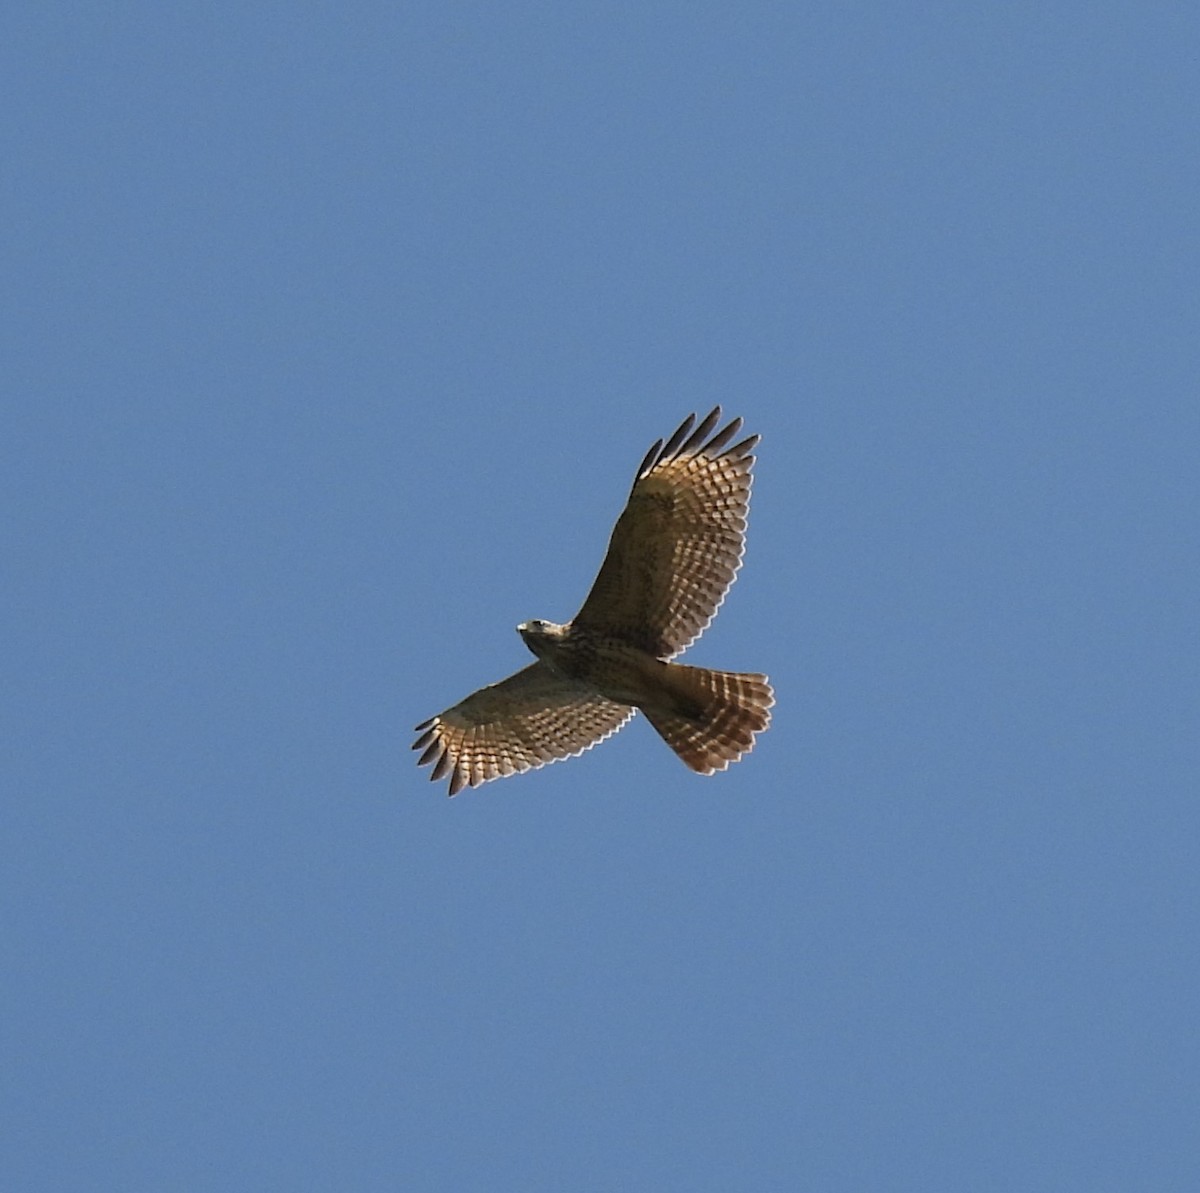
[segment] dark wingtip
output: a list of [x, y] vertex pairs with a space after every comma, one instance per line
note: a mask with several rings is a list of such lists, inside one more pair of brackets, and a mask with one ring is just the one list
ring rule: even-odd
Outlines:
[[670, 458], [689, 434], [696, 418], [694, 413], [688, 415], [667, 441], [660, 453], [659, 459]]
[[650, 470], [657, 461], [661, 449], [663, 445], [663, 440], [659, 438], [649, 450], [639, 466], [635, 474], [635, 484]]
[[733, 438], [741, 427], [743, 419], [736, 417], [715, 435], [704, 445], [703, 450], [706, 455], [713, 457]]
[[709, 413], [678, 447], [674, 453], [675, 457], [694, 452], [697, 448], [712, 431], [719, 421], [721, 416], [721, 407], [718, 405]]
[[450, 771], [453, 764], [449, 750], [444, 750], [441, 755], [437, 760], [430, 777], [432, 781], [436, 781], [442, 778]]
[[744, 456], [750, 453], [760, 440], [760, 435], [754, 434], [744, 439], [723, 453], [727, 457], [739, 457]]
[[735, 417], [723, 428], [712, 434], [722, 418], [722, 408], [718, 403], [697, 425], [695, 413], [689, 414], [665, 443], [660, 439], [652, 446], [643, 459], [635, 475], [635, 485], [661, 463], [690, 454], [697, 455], [703, 454], [711, 458], [745, 455], [758, 441], [760, 436], [754, 435], [726, 450], [725, 446], [741, 429], [743, 422], [742, 417]]

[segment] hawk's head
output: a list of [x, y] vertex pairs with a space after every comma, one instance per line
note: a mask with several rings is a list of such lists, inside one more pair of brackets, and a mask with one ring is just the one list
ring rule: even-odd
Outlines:
[[566, 627], [541, 619], [535, 619], [518, 624], [517, 630], [527, 646], [535, 655], [541, 656], [565, 635]]

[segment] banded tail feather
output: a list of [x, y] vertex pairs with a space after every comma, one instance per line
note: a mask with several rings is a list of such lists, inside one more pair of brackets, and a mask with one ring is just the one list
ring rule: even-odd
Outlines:
[[642, 707], [643, 711], [656, 731], [689, 768], [698, 773], [711, 774], [723, 770], [753, 748], [755, 735], [768, 727], [774, 694], [766, 676], [761, 674], [725, 672], [672, 663], [668, 665], [674, 708]]

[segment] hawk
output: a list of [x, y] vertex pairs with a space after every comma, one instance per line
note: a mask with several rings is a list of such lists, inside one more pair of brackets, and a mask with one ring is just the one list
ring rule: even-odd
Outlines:
[[536, 661], [510, 677], [486, 687], [416, 727], [420, 766], [433, 763], [432, 781], [449, 776], [449, 793], [579, 754], [618, 731], [640, 709], [656, 731], [691, 770], [705, 775], [720, 771], [752, 749], [755, 735], [767, 727], [775, 697], [765, 675], [717, 671], [671, 662], [707, 629], [741, 565], [757, 434], [727, 447], [742, 427], [740, 417], [713, 433], [722, 416], [719, 405], [697, 425], [690, 414], [667, 441], [658, 440], [643, 459], [592, 589], [575, 618], [564, 626], [535, 618], [516, 627]]

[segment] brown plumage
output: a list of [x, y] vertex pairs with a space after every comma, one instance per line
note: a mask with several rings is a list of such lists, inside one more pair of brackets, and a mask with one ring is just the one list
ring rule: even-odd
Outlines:
[[671, 663], [672, 680], [695, 702], [690, 706], [683, 704], [685, 711], [662, 711], [651, 705], [644, 708], [648, 721], [691, 770], [707, 775], [722, 770], [753, 748], [754, 735], [767, 727], [774, 698], [765, 676], [724, 672]]
[[517, 628], [538, 661], [497, 684], [482, 689], [417, 727], [421, 765], [433, 763], [432, 779], [449, 778], [449, 793], [578, 754], [615, 732], [640, 708], [658, 733], [693, 771], [711, 775], [753, 748], [755, 734], [767, 728], [774, 697], [766, 676], [715, 671], [669, 662], [697, 638], [712, 621], [742, 562], [756, 435], [729, 446], [742, 423], [738, 418], [713, 435], [721, 416], [718, 406], [698, 426], [690, 415], [665, 444], [660, 439], [645, 456], [593, 587], [576, 617], [564, 626], [535, 619]]

